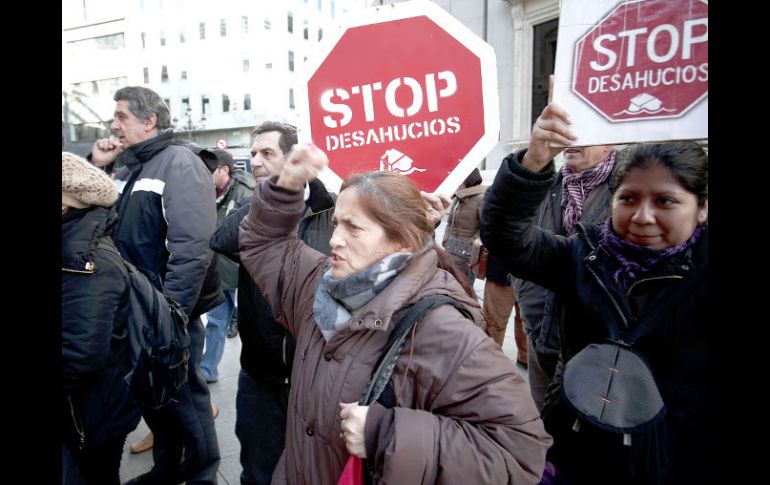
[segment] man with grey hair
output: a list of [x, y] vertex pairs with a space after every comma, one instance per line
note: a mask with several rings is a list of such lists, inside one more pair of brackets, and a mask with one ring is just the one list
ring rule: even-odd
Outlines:
[[154, 465], [151, 471], [128, 482], [134, 484], [215, 483], [220, 459], [208, 387], [199, 371], [205, 332], [199, 315], [217, 306], [223, 299], [219, 279], [206, 277], [213, 255], [207, 244], [216, 227], [215, 191], [210, 172], [199, 157], [186, 145], [175, 140], [168, 108], [158, 94], [144, 87], [129, 86], [119, 89], [114, 96], [116, 106], [111, 129], [116, 135], [95, 141], [90, 158], [97, 167], [116, 162], [121, 166], [114, 179], [120, 195], [116, 207], [120, 218], [112, 233], [113, 240], [124, 258], [147, 273], [151, 281], [179, 302], [190, 318], [188, 329], [191, 340], [188, 379], [173, 403], [160, 410], [143, 409], [144, 418], [154, 435]]

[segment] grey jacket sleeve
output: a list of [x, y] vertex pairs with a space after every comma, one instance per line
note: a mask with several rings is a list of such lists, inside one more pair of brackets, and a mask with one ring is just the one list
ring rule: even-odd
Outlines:
[[172, 146], [168, 150], [174, 150], [167, 174], [163, 196], [164, 216], [168, 225], [166, 245], [170, 255], [166, 265], [166, 272], [164, 283], [166, 291], [179, 302], [188, 315], [192, 312], [198, 299], [208, 267], [211, 262], [213, 253], [209, 247], [209, 241], [216, 227], [216, 214], [215, 191], [212, 177], [202, 162], [190, 151], [183, 147]]

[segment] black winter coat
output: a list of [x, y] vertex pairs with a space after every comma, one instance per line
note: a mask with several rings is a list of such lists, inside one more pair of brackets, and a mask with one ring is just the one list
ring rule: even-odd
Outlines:
[[117, 267], [109, 250], [97, 246], [97, 242], [115, 248], [108, 234], [116, 220], [115, 210], [96, 207], [85, 209], [71, 209], [62, 220], [62, 395], [61, 410], [65, 441], [70, 446], [94, 446], [107, 439], [126, 435], [136, 427], [140, 418], [140, 409], [131, 396], [128, 385], [122, 378], [127, 366], [127, 356], [119, 352], [122, 347], [112, 335], [125, 335], [129, 285], [121, 268]]
[[[538, 206], [547, 193], [554, 175], [553, 162], [540, 173], [534, 173], [521, 166], [516, 158], [510, 158], [502, 165], [491, 188], [487, 191], [482, 213], [481, 238], [513, 275], [545, 287], [559, 295], [559, 324], [562, 352], [554, 380], [547, 395], [543, 415], [547, 430], [555, 439], [547, 458], [578, 483], [706, 483], [708, 475], [707, 392], [708, 246], [708, 231], [704, 230], [693, 247], [660, 263], [644, 278], [624, 293], [611, 275], [615, 265], [600, 243], [601, 226], [578, 223], [575, 234], [566, 238], [538, 228], [533, 222]], [[666, 418], [656, 426], [633, 436], [633, 446], [623, 446], [621, 434], [603, 432], [583, 421], [579, 432], [571, 431], [576, 417], [563, 401], [560, 394], [562, 365], [589, 344], [605, 342], [608, 335], [607, 322], [611, 320], [630, 328], [643, 316], [655, 310], [671, 291], [692, 277], [697, 278], [690, 290], [667, 308], [656, 328], [638, 340], [633, 349], [649, 363], [666, 408]]]
[[[235, 209], [239, 202], [250, 200], [257, 182], [251, 174], [241, 170], [236, 170], [233, 174], [229, 184], [221, 195], [216, 199], [217, 209], [217, 227], [221, 226], [226, 216]], [[236, 289], [238, 285], [238, 264], [221, 254], [215, 254], [214, 258], [217, 262], [219, 272], [222, 283], [223, 289]]]
[[[238, 327], [242, 343], [240, 362], [243, 370], [253, 377], [274, 383], [289, 384], [295, 347], [295, 341], [292, 335], [280, 324], [274, 318], [271, 307], [245, 268], [239, 264], [238, 285]], [[310, 183], [310, 196], [306, 203], [307, 208], [298, 229], [299, 238], [309, 246], [328, 255], [330, 251], [329, 242], [333, 229], [331, 220], [335, 202], [335, 196], [329, 193], [320, 181], [315, 180]], [[249, 211], [251, 198], [241, 201], [226, 217], [211, 239], [211, 247], [215, 252], [225, 255], [234, 261], [240, 262], [239, 255], [239, 224]]]
[[[524, 330], [534, 343], [534, 351], [542, 355], [549, 355], [555, 360], [559, 352], [557, 303], [552, 292], [530, 281], [515, 278], [513, 283], [524, 325]], [[566, 236], [563, 225], [562, 196], [563, 173], [559, 170], [535, 217], [535, 224], [556, 234]], [[612, 196], [609, 189], [609, 182], [613, 176], [611, 172], [606, 179], [593, 190], [583, 204], [583, 211], [578, 222], [589, 223], [602, 223], [608, 216]], [[509, 155], [504, 163], [514, 156], [520, 162], [526, 150]]]

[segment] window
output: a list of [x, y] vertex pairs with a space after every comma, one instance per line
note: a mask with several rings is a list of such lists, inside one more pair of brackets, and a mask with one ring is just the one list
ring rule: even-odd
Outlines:
[[224, 94], [222, 96], [222, 108], [223, 112], [229, 112], [230, 110], [230, 101], [228, 95]]
[[331, 0], [330, 4], [330, 8], [331, 18], [334, 19], [335, 17], [335, 1], [333, 0]]
[[264, 20], [264, 29], [266, 30], [270, 30], [271, 28], [271, 20], [267, 18], [265, 19]]
[[165, 46], [166, 44], [165, 32], [161, 30], [160, 35], [160, 44], [161, 46]]
[[241, 19], [241, 23], [242, 33], [247, 34], [248, 32], [248, 16], [242, 16]]
[[168, 98], [164, 98], [164, 102], [167, 108], [169, 108], [169, 112], [170, 110], [170, 99]]
[[227, 26], [226, 19], [221, 19], [220, 22], [220, 36], [222, 37], [226, 37], [227, 33]]
[[245, 94], [243, 103], [244, 107], [243, 109], [246, 110], [251, 110], [251, 99], [250, 94]]
[[321, 40], [323, 37], [323, 29], [321, 28], [319, 28], [318, 33], [318, 41], [322, 41]]
[[243, 72], [248, 72], [250, 69], [250, 60], [248, 59], [244, 59], [243, 62]]
[[181, 99], [183, 111], [185, 111], [185, 113], [189, 114], [190, 109], [189, 102], [189, 97], [184, 97]]
[[203, 95], [201, 99], [202, 110], [202, 114], [205, 116], [207, 109], [207, 105], [209, 104], [209, 100], [208, 96]]
[[146, 47], [146, 35], [143, 31], [141, 34], [141, 39], [142, 49], [145, 49]]
[[303, 23], [304, 26], [303, 31], [303, 38], [306, 40], [310, 39], [309, 38], [309, 25], [307, 20], [304, 20]]
[[149, 69], [148, 67], [144, 67], [143, 70], [144, 82], [145, 84], [149, 84]]
[[293, 72], [294, 70], [294, 52], [292, 51], [288, 51], [288, 61], [289, 71]]
[[206, 29], [205, 28], [205, 22], [200, 22], [199, 25], [199, 36], [201, 40], [204, 40], [205, 38]]
[[96, 37], [69, 42], [70, 45], [79, 49], [85, 49], [90, 50], [94, 49], [99, 51], [106, 50], [117, 50], [125, 47], [125, 42], [124, 33], [117, 33], [104, 36]]
[[272, 69], [272, 63], [265, 63], [265, 69]]
[[168, 82], [168, 73], [167, 66], [165, 65], [162, 66], [161, 78], [161, 82]]
[[188, 79], [187, 72], [186, 70], [182, 70], [181, 73], [181, 80], [186, 80]]
[[318, 0], [317, 4], [317, 8], [320, 13], [322, 10], [322, 0]]
[[288, 12], [287, 19], [288, 27], [288, 31], [289, 33], [293, 33], [293, 14], [290, 12]]
[[290, 109], [294, 109], [295, 107], [294, 96], [294, 92], [292, 88], [289, 88], [289, 107]]
[[184, 30], [180, 30], [179, 39], [180, 43], [185, 43], [186, 39], [185, 36], [185, 32]]

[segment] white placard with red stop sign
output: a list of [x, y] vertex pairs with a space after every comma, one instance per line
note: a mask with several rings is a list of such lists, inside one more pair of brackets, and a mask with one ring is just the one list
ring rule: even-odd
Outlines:
[[219, 137], [216, 141], [215, 143], [217, 148], [221, 150], [224, 150], [228, 147], [227, 142], [225, 138]]
[[320, 176], [330, 190], [337, 191], [343, 179], [356, 172], [379, 170], [394, 171], [409, 176], [423, 191], [452, 193], [482, 160], [499, 139], [499, 120], [496, 63], [494, 50], [455, 18], [434, 3], [424, 0], [406, 2], [360, 10], [348, 17], [336, 33], [330, 35], [319, 55], [308, 60], [304, 74], [305, 90], [298, 98], [300, 141], [311, 141], [325, 151], [330, 160], [329, 169]]
[[633, 142], [699, 139], [708, 139], [708, 3], [698, 0], [647, 0], [637, 1], [599, 0], [563, 0], [559, 22], [553, 102], [565, 108], [572, 119], [572, 131], [578, 136], [577, 145], [601, 145]]

